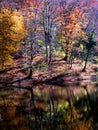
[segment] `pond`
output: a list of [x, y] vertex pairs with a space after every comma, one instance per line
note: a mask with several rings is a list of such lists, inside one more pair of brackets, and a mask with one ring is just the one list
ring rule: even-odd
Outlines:
[[97, 85], [91, 84], [93, 85], [73, 85], [65, 86], [59, 87], [61, 86], [46, 85], [45, 84], [41, 85], [27, 88], [23, 87], [15, 87], [11, 86], [7, 87], [3, 86], [4, 87], [0, 87], [0, 130], [98, 130], [98, 90]]

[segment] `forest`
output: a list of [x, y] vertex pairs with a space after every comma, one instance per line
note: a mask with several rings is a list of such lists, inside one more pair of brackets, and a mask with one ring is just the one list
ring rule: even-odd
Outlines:
[[98, 0], [0, 0], [0, 129], [5, 130], [98, 130], [98, 62]]

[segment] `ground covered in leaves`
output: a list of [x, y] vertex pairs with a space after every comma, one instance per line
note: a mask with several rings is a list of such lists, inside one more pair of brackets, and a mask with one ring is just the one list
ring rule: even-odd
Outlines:
[[0, 82], [1, 86], [3, 82], [3, 84], [9, 83], [7, 84], [12, 84], [16, 86], [22, 85], [23, 86], [30, 86], [34, 84], [38, 84], [42, 83], [58, 85], [63, 86], [61, 85], [71, 84], [75, 84], [79, 82], [84, 83], [89, 83], [96, 82], [98, 79], [98, 67], [96, 63], [92, 62], [89, 61], [87, 67], [86, 72], [82, 72], [83, 64], [80, 62], [76, 60], [72, 65], [72, 67], [69, 66], [71, 65], [67, 63], [61, 58], [63, 57], [59, 57], [52, 61], [50, 67], [48, 67], [45, 61], [45, 57], [41, 56], [37, 56], [33, 61], [33, 72], [32, 79], [28, 79], [27, 77], [29, 74], [29, 68], [24, 66], [24, 63], [23, 58], [16, 59], [13, 65], [13, 67], [8, 68], [1, 71], [0, 72]]

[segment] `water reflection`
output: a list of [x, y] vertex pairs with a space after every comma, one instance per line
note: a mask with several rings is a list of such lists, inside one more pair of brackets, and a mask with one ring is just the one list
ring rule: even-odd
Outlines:
[[42, 85], [44, 86], [39, 86], [27, 88], [22, 88], [21, 85], [19, 90], [19, 88], [7, 87], [8, 88], [2, 87], [0, 89], [0, 129], [5, 130], [34, 130], [97, 130], [98, 128], [98, 93], [98, 89], [96, 86], [90, 85], [84, 86], [86, 85], [80, 86], [70, 86], [64, 87], [48, 85]]

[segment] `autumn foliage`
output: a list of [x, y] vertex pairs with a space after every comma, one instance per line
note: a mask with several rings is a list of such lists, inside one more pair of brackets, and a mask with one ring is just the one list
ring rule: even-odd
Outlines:
[[0, 67], [4, 68], [5, 64], [8, 65], [6, 64], [11, 64], [13, 60], [13, 56], [12, 54], [18, 50], [20, 45], [19, 44], [24, 37], [25, 31], [24, 24], [24, 20], [22, 15], [21, 12], [14, 10], [16, 11], [13, 11], [9, 8], [2, 8], [0, 11]]
[[[32, 1], [32, 0], [17, 0], [12, 3], [10, 3], [6, 1], [2, 1], [0, 4], [1, 9], [0, 10], [0, 68], [3, 68], [10, 63], [12, 63], [13, 59], [13, 55], [16, 51], [20, 49], [23, 53], [24, 57], [24, 65], [26, 62], [27, 66], [28, 66], [32, 68], [32, 64], [34, 56], [39, 53], [44, 54], [45, 54], [47, 63], [49, 67], [51, 61], [52, 61], [54, 53], [57, 48], [62, 47], [65, 55], [64, 60], [69, 61], [73, 51], [74, 45], [78, 44], [82, 40], [80, 39], [85, 40], [87, 36], [90, 31], [92, 31], [93, 25], [95, 26], [93, 18], [91, 19], [92, 15], [91, 13], [96, 10], [93, 10], [97, 8], [98, 3], [96, 0], [84, 1], [71, 1], [63, 0], [59, 1], [53, 0], [54, 1], [36, 0]], [[87, 30], [88, 26], [90, 26], [89, 32]], [[21, 44], [22, 48], [20, 48], [20, 43], [24, 44]], [[92, 22], [93, 23], [91, 26], [91, 20]], [[90, 13], [90, 9], [92, 9], [92, 10]]]

